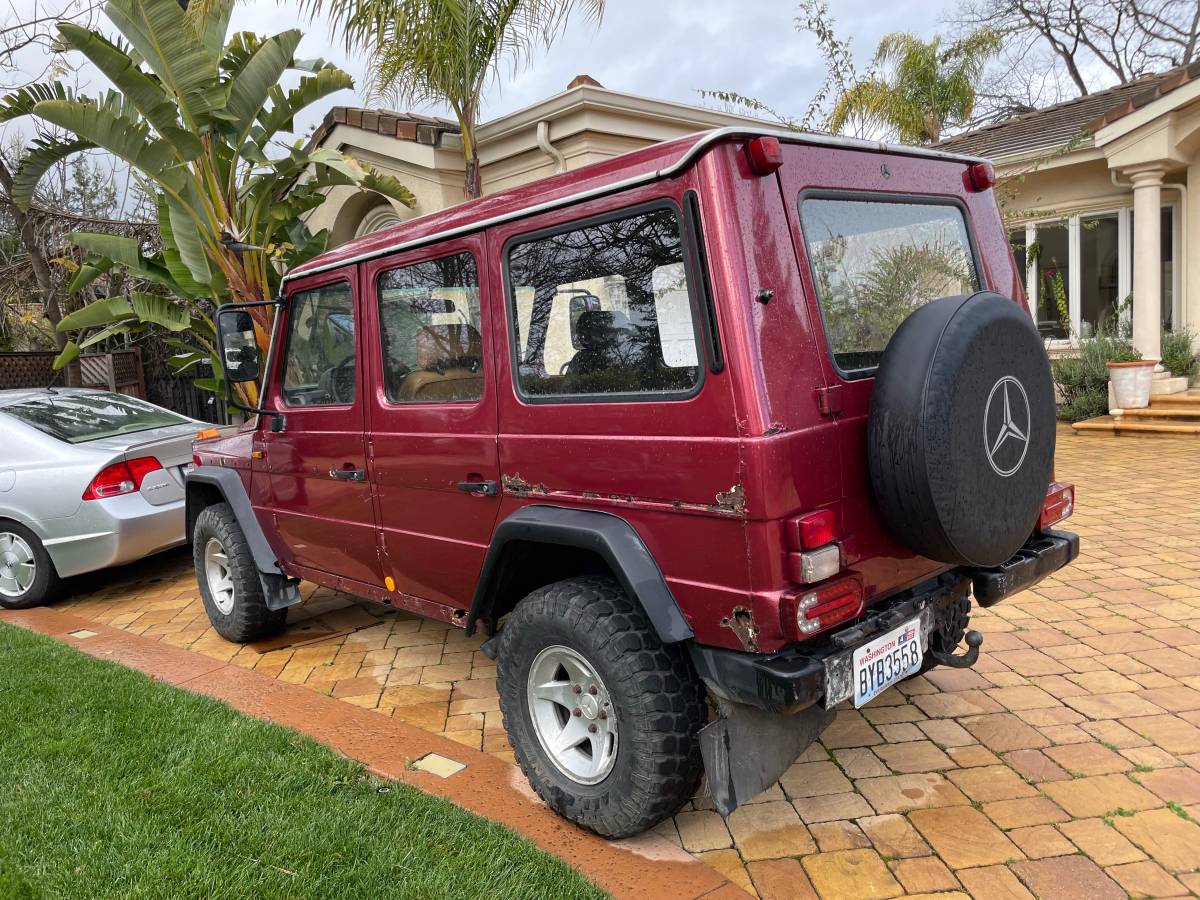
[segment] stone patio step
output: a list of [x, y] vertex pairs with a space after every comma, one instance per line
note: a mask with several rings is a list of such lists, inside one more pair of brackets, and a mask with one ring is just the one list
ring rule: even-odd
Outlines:
[[1193, 419], [1200, 422], [1200, 405], [1194, 407], [1190, 405], [1180, 404], [1153, 406], [1147, 408], [1127, 409], [1121, 411], [1121, 418], [1156, 419], [1169, 419], [1180, 420]]
[[1150, 402], [1151, 409], [1185, 409], [1191, 411], [1200, 417], [1200, 389], [1189, 389], [1178, 393], [1153, 395]]
[[1151, 436], [1157, 434], [1186, 435], [1200, 436], [1200, 414], [1183, 416], [1174, 418], [1140, 414], [1147, 411], [1137, 411], [1140, 415], [1117, 418], [1110, 416], [1103, 416], [1073, 424], [1073, 428], [1077, 433], [1094, 434], [1111, 434]]

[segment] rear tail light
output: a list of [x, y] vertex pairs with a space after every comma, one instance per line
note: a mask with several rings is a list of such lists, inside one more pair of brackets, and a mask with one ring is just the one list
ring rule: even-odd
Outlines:
[[840, 549], [835, 543], [816, 550], [804, 552], [792, 552], [788, 554], [789, 579], [793, 582], [801, 584], [811, 584], [836, 575], [841, 569]]
[[83, 500], [96, 500], [135, 492], [139, 490], [144, 479], [149, 473], [162, 469], [161, 463], [155, 457], [143, 457], [114, 463], [107, 466], [96, 475], [82, 495]]
[[964, 175], [965, 185], [969, 191], [978, 193], [983, 192], [993, 187], [996, 179], [995, 170], [992, 164], [988, 162], [979, 162], [969, 166]]
[[788, 551], [786, 559], [789, 580], [801, 584], [810, 584], [835, 576], [841, 569], [841, 559], [840, 548], [835, 542], [837, 538], [835, 512], [827, 509], [789, 519], [785, 522]]
[[1048, 488], [1047, 493], [1039, 519], [1039, 529], [1044, 530], [1069, 517], [1073, 513], [1075, 502], [1075, 492], [1074, 485], [1056, 482], [1052, 482]]
[[793, 518], [787, 521], [789, 546], [795, 549], [812, 550], [833, 542], [836, 538], [835, 527], [836, 518], [833, 510], [822, 510], [807, 515]]
[[760, 136], [749, 141], [746, 147], [747, 156], [750, 168], [754, 174], [762, 176], [772, 174], [781, 167], [783, 160], [780, 142], [776, 137]]
[[864, 606], [862, 585], [858, 578], [852, 577], [838, 580], [794, 597], [794, 604], [784, 603], [785, 616], [789, 610], [794, 618], [794, 627], [800, 639], [808, 638], [841, 623], [854, 619], [862, 613]]

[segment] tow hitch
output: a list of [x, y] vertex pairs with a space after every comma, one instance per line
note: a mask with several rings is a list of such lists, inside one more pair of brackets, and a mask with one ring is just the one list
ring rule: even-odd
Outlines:
[[952, 652], [941, 649], [940, 635], [935, 635], [930, 643], [929, 654], [941, 665], [957, 668], [970, 668], [977, 662], [980, 648], [983, 642], [983, 636], [979, 631], [971, 630], [966, 633], [965, 638], [968, 648], [962, 655], [956, 655]]

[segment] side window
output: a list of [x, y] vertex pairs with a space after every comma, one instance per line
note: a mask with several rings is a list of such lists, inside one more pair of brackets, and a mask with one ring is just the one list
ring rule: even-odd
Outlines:
[[510, 310], [516, 337], [518, 387], [525, 395], [570, 396], [688, 393], [697, 386], [701, 377], [697, 340], [678, 218], [673, 209], [663, 207], [514, 244], [507, 255]]
[[354, 403], [356, 378], [355, 353], [355, 321], [353, 293], [348, 283], [338, 282], [291, 296], [286, 357], [284, 363], [283, 398], [288, 406], [323, 406]]
[[958, 206], [941, 203], [814, 197], [802, 200], [800, 210], [812, 273], [833, 357], [839, 369], [853, 377], [869, 376], [880, 361], [889, 339], [908, 315], [924, 304], [941, 297], [973, 292], [979, 283], [965, 220]]
[[480, 295], [475, 259], [468, 252], [381, 272], [376, 286], [382, 335], [384, 386], [387, 399], [394, 403], [475, 401], [481, 398], [483, 387]]

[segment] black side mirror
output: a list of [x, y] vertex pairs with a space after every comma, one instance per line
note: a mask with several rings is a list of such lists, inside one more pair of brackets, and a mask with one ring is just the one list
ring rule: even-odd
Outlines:
[[249, 313], [242, 310], [231, 310], [224, 312], [218, 310], [218, 340], [225, 381], [232, 383], [240, 383], [258, 381], [261, 373], [260, 355], [255, 333], [254, 323]]

